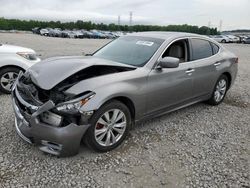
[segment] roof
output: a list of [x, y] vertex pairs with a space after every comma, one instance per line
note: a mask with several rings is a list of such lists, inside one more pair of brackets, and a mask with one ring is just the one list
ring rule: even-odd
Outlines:
[[196, 34], [181, 32], [161, 32], [152, 31], [148, 32], [144, 32], [132, 33], [128, 35], [131, 36], [137, 36], [157, 38], [166, 40], [167, 39], [172, 38], [189, 37], [204, 37], [204, 36]]

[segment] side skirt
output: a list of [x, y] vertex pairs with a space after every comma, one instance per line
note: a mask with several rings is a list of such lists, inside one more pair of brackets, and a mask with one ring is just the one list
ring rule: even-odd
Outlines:
[[200, 97], [190, 100], [187, 101], [182, 103], [165, 108], [152, 113], [148, 114], [137, 120], [135, 120], [135, 125], [136, 125], [143, 121], [149, 120], [156, 117], [162, 116], [171, 112], [187, 107], [197, 103], [202, 102], [207, 100], [212, 96], [208, 95], [206, 95], [201, 97]]

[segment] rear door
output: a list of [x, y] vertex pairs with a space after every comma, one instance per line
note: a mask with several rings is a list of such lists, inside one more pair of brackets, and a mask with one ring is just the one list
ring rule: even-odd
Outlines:
[[217, 74], [216, 67], [220, 65], [220, 56], [218, 56], [219, 47], [215, 44], [207, 40], [198, 38], [193, 38], [189, 39], [191, 47], [191, 61], [193, 65], [195, 70], [193, 73], [193, 97], [199, 97], [207, 95], [212, 91], [214, 86], [217, 79]]

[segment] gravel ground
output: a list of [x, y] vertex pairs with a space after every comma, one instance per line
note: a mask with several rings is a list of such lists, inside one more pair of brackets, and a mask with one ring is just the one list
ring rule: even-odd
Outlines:
[[[6, 95], [0, 95], [0, 187], [129, 187], [233, 187], [250, 187], [250, 83], [250, 45], [228, 44], [227, 47], [239, 56], [239, 73], [235, 84], [221, 105], [214, 107], [200, 103], [155, 119], [141, 123], [132, 130], [126, 142], [120, 147], [113, 151], [101, 154], [92, 151], [83, 145], [79, 154], [69, 158], [58, 158], [41, 152], [36, 148], [25, 143], [17, 136], [13, 127], [14, 120], [10, 97]], [[0, 41], [34, 48], [44, 58], [59, 55], [79, 55], [83, 51], [90, 52], [109, 41], [105, 40], [85, 40], [49, 38], [25, 34], [0, 34]]]

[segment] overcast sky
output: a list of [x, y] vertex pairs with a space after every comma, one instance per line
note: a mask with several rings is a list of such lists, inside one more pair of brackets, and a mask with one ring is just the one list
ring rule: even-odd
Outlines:
[[129, 12], [133, 11], [133, 24], [153, 24], [158, 25], [181, 24], [188, 24], [201, 26], [203, 25], [208, 26], [210, 21], [210, 26], [219, 28], [219, 23], [222, 19], [222, 30], [239, 29], [250, 29], [250, 0], [0, 0], [0, 17], [26, 19], [50, 20], [71, 21], [79, 20], [109, 23], [117, 23], [118, 14], [121, 16], [121, 24], [129, 24]]

